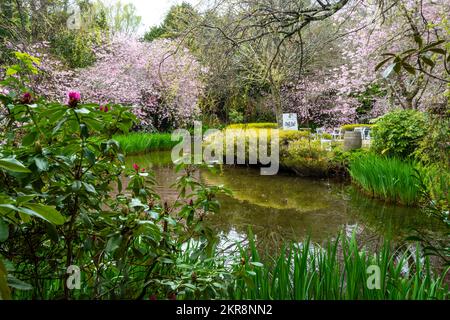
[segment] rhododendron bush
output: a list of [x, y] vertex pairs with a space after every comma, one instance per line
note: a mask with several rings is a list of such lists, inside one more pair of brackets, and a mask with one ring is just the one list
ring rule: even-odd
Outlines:
[[34, 83], [35, 90], [40, 94], [52, 100], [64, 101], [66, 92], [73, 90], [81, 92], [83, 101], [102, 104], [117, 103], [133, 106], [133, 111], [141, 121], [139, 125], [140, 129], [149, 131], [164, 130], [175, 127], [189, 125], [199, 114], [198, 102], [203, 90], [201, 79], [203, 70], [201, 66], [187, 50], [168, 40], [161, 40], [150, 43], [141, 42], [133, 38], [121, 36], [117, 36], [106, 45], [96, 50], [97, 62], [91, 67], [75, 70], [68, 69], [60, 62], [45, 53], [45, 43], [28, 49], [29, 53], [41, 58], [40, 70], [44, 73]]

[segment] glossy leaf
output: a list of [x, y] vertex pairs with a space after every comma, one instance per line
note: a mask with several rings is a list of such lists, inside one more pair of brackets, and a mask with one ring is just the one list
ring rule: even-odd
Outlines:
[[30, 173], [31, 171], [27, 168], [20, 162], [17, 160], [13, 158], [4, 158], [0, 159], [0, 168], [8, 170], [13, 172], [26, 173]]

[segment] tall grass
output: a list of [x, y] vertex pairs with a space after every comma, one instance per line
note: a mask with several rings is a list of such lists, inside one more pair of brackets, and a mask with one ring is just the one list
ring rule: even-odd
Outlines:
[[[385, 243], [379, 252], [373, 255], [364, 250], [359, 249], [354, 236], [350, 239], [338, 237], [334, 242], [330, 242], [326, 248], [319, 248], [312, 245], [310, 241], [285, 247], [280, 255], [269, 264], [262, 264], [260, 256], [254, 242], [250, 240], [250, 250], [241, 250], [242, 262], [235, 272], [243, 276], [234, 282], [234, 286], [229, 290], [231, 299], [319, 300], [370, 300], [445, 299], [449, 297], [449, 289], [444, 280], [446, 272], [439, 276], [434, 275], [431, 270], [428, 256], [422, 264], [418, 248], [402, 253], [392, 251], [389, 244]], [[369, 266], [378, 266], [380, 271], [380, 288], [369, 288], [368, 283], [375, 284], [369, 277], [374, 274]]]
[[130, 133], [126, 135], [118, 135], [113, 138], [117, 140], [126, 154], [135, 154], [142, 153], [159, 150], [160, 151], [165, 150], [169, 150], [179, 143], [179, 142], [171, 140], [171, 133]]
[[377, 198], [383, 199], [390, 202], [394, 202], [412, 206], [418, 204], [420, 200], [420, 191], [419, 182], [416, 176], [415, 169], [417, 166], [414, 162], [405, 161], [395, 158], [389, 158], [371, 154], [355, 159], [350, 165], [350, 174], [353, 181], [367, 193]]

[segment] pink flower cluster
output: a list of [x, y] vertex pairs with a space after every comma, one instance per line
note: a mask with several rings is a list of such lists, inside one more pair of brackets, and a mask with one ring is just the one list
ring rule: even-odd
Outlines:
[[[158, 130], [187, 125], [200, 115], [198, 101], [203, 92], [203, 85], [201, 79], [204, 70], [187, 49], [177, 47], [175, 43], [167, 40], [155, 41], [151, 43], [141, 42], [134, 38], [118, 35], [102, 47], [96, 49], [97, 62], [92, 66], [84, 69], [70, 70], [49, 55], [46, 43], [41, 43], [33, 47], [27, 48], [29, 53], [40, 58], [42, 74], [37, 78], [34, 84], [34, 90], [49, 99], [64, 102], [63, 92], [74, 91], [83, 92], [84, 101], [102, 104], [107, 101], [113, 104], [118, 103], [130, 106], [140, 120], [140, 128], [146, 130]], [[81, 99], [73, 99], [73, 103]]]

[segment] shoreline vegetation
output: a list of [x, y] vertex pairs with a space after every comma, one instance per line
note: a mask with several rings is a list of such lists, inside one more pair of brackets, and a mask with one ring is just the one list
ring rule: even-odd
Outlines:
[[[449, 299], [449, 290], [445, 280], [450, 267], [445, 268], [439, 275], [431, 271], [430, 261], [428, 256], [421, 262], [420, 246], [406, 246], [394, 250], [389, 242], [385, 241], [377, 253], [372, 253], [358, 244], [355, 235], [347, 236], [343, 233], [339, 234], [335, 240], [331, 240], [321, 247], [316, 245], [307, 239], [300, 244], [290, 244], [283, 246], [280, 254], [269, 259], [270, 263], [262, 263], [261, 253], [257, 248], [249, 230], [249, 249], [240, 249], [242, 264], [236, 271], [247, 275], [247, 278], [236, 281], [230, 298], [235, 299], [318, 300], [398, 300]], [[381, 282], [375, 283], [373, 275], [379, 271]]]
[[152, 133], [136, 132], [132, 132], [125, 135], [117, 135], [113, 137], [120, 145], [125, 154], [130, 155], [135, 155], [147, 153], [153, 151], [163, 151], [170, 150], [180, 142], [178, 141], [171, 141], [171, 133]]
[[[246, 149], [246, 162], [248, 162], [249, 142], [249, 133], [258, 135], [264, 131], [268, 134], [268, 147], [270, 143], [270, 133], [276, 130], [279, 134], [280, 169], [302, 177], [317, 178], [331, 178], [348, 179], [363, 193], [367, 196], [391, 203], [416, 207], [421, 205], [423, 201], [423, 191], [419, 186], [424, 184], [428, 189], [432, 189], [437, 180], [440, 185], [445, 184], [438, 176], [442, 174], [442, 170], [432, 170], [411, 160], [406, 160], [378, 155], [368, 148], [343, 152], [341, 142], [333, 141], [327, 146], [322, 145], [320, 138], [309, 131], [286, 131], [275, 129], [275, 123], [250, 123], [248, 124], [234, 124], [227, 126], [224, 130], [228, 129], [241, 131], [245, 138], [239, 141], [245, 141]], [[181, 141], [172, 141], [170, 133], [142, 133], [136, 132], [114, 137], [120, 144], [124, 152], [128, 155], [136, 155], [154, 151], [169, 151]], [[214, 136], [210, 137], [204, 142], [204, 146], [214, 142]], [[234, 139], [235, 149], [239, 139]], [[224, 150], [226, 150], [226, 145], [224, 141]], [[349, 124], [346, 128], [353, 127]]]

